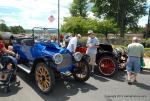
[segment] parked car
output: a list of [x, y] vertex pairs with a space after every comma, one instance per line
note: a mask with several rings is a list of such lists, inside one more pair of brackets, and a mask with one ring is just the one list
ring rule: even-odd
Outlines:
[[14, 51], [18, 53], [20, 56], [19, 61], [18, 59], [18, 64], [17, 66], [24, 71], [29, 74], [34, 74], [33, 77], [35, 78], [36, 84], [39, 90], [44, 93], [48, 93], [53, 89], [55, 84], [55, 80], [56, 74], [60, 74], [62, 76], [73, 76], [77, 81], [81, 81], [83, 82], [88, 80], [90, 76], [89, 65], [88, 63], [90, 58], [86, 55], [83, 55], [79, 52], [73, 53], [75, 54], [70, 53], [67, 49], [60, 47], [60, 45], [56, 42], [51, 42], [50, 37], [51, 33], [50, 35], [49, 31], [54, 29], [50, 28], [44, 28], [34, 27], [33, 29], [33, 33], [32, 37], [26, 38], [28, 37], [22, 38], [15, 38], [13, 45], [14, 49]]
[[[120, 66], [119, 63], [120, 65], [119, 61], [118, 54], [116, 51], [115, 53], [111, 45], [109, 44], [100, 44], [98, 50], [97, 48], [96, 61], [97, 65], [100, 73], [104, 76], [108, 77], [112, 77], [118, 70], [118, 66]], [[82, 44], [78, 45], [77, 50], [76, 48], [76, 52], [82, 52], [80, 53], [85, 54], [87, 49], [85, 45], [80, 45]]]

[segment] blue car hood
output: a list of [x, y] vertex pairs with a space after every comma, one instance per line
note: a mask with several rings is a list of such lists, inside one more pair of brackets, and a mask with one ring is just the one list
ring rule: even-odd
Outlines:
[[59, 45], [54, 42], [49, 42], [51, 43], [41, 43], [40, 47], [42, 51], [42, 52], [47, 54], [52, 55], [56, 53], [64, 54], [69, 53], [71, 53], [65, 48], [63, 48], [59, 46]]

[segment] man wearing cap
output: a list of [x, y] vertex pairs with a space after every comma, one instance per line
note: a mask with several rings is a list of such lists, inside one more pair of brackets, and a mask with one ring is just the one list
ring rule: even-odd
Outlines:
[[82, 35], [78, 34], [76, 36], [71, 38], [67, 47], [67, 48], [70, 52], [74, 53], [76, 49], [78, 40], [82, 37], [80, 36]]
[[[139, 43], [139, 38], [135, 37], [133, 37], [132, 42], [132, 43], [128, 45], [127, 50], [127, 52], [128, 56], [126, 70], [127, 68], [127, 76], [128, 84], [130, 85], [135, 82], [137, 82], [136, 77], [137, 77], [137, 73], [141, 72], [140, 71], [140, 66], [141, 68], [140, 61], [140, 57], [141, 59], [144, 55], [144, 47], [143, 45]], [[133, 79], [133, 81], [130, 80]]]
[[97, 49], [99, 46], [99, 41], [97, 37], [95, 37], [95, 33], [91, 30], [89, 30], [87, 34], [88, 34], [89, 38], [88, 36], [87, 44], [87, 48], [86, 55], [87, 53], [90, 57], [91, 58], [90, 62], [91, 68], [92, 66], [91, 73], [94, 73], [94, 68], [96, 64], [95, 61], [96, 59]]

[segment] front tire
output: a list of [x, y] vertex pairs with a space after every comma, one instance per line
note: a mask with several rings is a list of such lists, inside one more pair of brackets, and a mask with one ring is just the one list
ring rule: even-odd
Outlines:
[[102, 56], [98, 61], [98, 66], [100, 74], [102, 74], [102, 75], [107, 77], [111, 77], [116, 73], [117, 69], [118, 68], [116, 59], [112, 58], [114, 57], [108, 56]]
[[75, 67], [73, 72], [73, 76], [75, 79], [76, 80], [82, 82], [83, 82], [87, 81], [90, 77], [90, 71], [88, 63], [84, 62], [81, 61], [81, 62], [76, 63], [76, 67]]
[[54, 74], [51, 68], [51, 64], [49, 67], [46, 63], [42, 62], [40, 64], [39, 62], [36, 66], [35, 71], [35, 78], [36, 84], [39, 90], [44, 93], [47, 94], [52, 91], [52, 90], [54, 87], [55, 83], [55, 79]]

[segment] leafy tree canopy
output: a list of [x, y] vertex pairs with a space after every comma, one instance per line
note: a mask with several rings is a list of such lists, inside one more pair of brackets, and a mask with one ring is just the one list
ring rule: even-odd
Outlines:
[[106, 19], [102, 21], [94, 19], [90, 19], [90, 18], [85, 19], [82, 17], [67, 17], [69, 18], [65, 18], [64, 23], [61, 27], [61, 31], [63, 32], [67, 32], [75, 34], [79, 33], [83, 35], [87, 35], [86, 34], [88, 30], [92, 30], [96, 33], [104, 33], [102, 34], [111, 33], [116, 33], [118, 31], [117, 26], [117, 25], [113, 19]]
[[22, 26], [11, 26], [10, 29], [10, 31], [14, 34], [24, 33], [25, 31]]
[[87, 15], [87, 1], [89, 0], [73, 0], [73, 3], [71, 4], [70, 11], [71, 15], [76, 17], [79, 16], [86, 17]]
[[120, 29], [121, 37], [124, 37], [124, 32], [127, 26], [130, 27], [137, 27], [138, 19], [147, 14], [146, 11], [146, 1], [148, 0], [92, 0], [90, 1], [94, 3], [94, 6], [92, 10], [95, 14], [97, 17], [101, 18], [102, 16], [106, 18], [114, 18], [117, 23], [117, 24]]
[[1, 25], [0, 23], [0, 31], [5, 32], [9, 31], [9, 29], [6, 24], [2, 23]]

